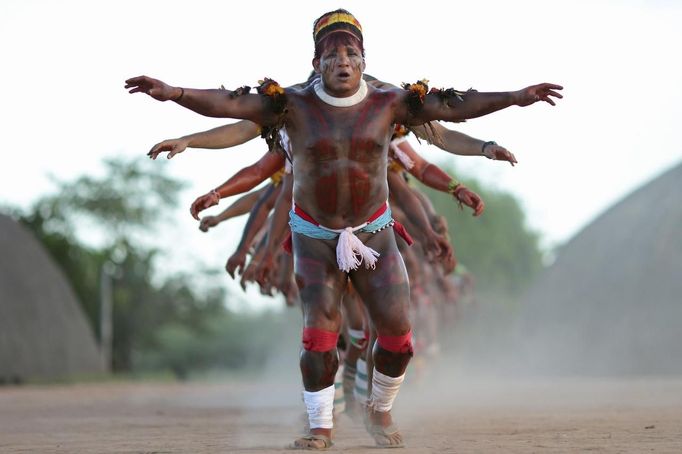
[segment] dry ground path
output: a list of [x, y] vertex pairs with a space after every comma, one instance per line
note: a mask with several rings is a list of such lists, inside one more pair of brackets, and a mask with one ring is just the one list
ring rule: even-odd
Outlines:
[[[442, 377], [440, 381], [427, 378], [412, 381], [405, 386], [395, 409], [396, 418], [403, 430], [408, 447], [396, 452], [415, 453], [449, 452], [454, 453], [682, 453], [682, 379], [619, 379], [501, 380]], [[235, 379], [221, 382], [159, 383], [99, 383], [41, 386], [0, 387], [0, 453], [252, 453], [293, 452], [284, 448], [299, 431], [302, 409], [296, 383], [281, 384]], [[332, 452], [377, 454], [371, 440], [360, 426], [343, 416]]]

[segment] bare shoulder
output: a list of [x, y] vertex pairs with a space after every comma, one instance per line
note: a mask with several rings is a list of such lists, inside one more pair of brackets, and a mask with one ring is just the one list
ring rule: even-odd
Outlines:
[[292, 101], [294, 102], [299, 101], [303, 99], [309, 98], [314, 92], [311, 84], [306, 85], [297, 85], [285, 88], [285, 93], [288, 101]]
[[383, 99], [390, 102], [398, 102], [403, 99], [405, 90], [403, 90], [390, 84], [384, 84], [380, 82], [376, 84], [373, 82], [368, 83], [369, 93], [372, 97], [379, 99]]

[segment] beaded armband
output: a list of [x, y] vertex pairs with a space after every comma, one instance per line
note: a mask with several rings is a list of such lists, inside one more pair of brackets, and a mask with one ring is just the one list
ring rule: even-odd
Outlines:
[[285, 171], [285, 167], [283, 166], [280, 170], [276, 171], [273, 175], [271, 175], [270, 179], [273, 185], [276, 187], [280, 184], [286, 172]]
[[448, 193], [452, 194], [454, 195], [457, 189], [457, 187], [461, 184], [454, 179], [451, 179], [449, 183], [448, 184]]

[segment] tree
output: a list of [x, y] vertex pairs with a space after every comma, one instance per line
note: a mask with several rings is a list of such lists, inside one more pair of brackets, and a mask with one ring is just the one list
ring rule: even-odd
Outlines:
[[[113, 263], [118, 270], [113, 291], [113, 340], [112, 362], [114, 370], [123, 371], [132, 370], [134, 352], [160, 347], [156, 331], [167, 324], [180, 324], [193, 331], [200, 332], [209, 318], [225, 312], [223, 307], [224, 293], [220, 288], [211, 289], [199, 297], [186, 276], [174, 276], [158, 287], [154, 285], [156, 250], [144, 242], [145, 232], [153, 231], [157, 223], [165, 221], [165, 213], [172, 207], [183, 184], [164, 175], [162, 166], [138, 160], [107, 159], [105, 163], [106, 172], [103, 177], [82, 176], [72, 181], [55, 181], [57, 191], [38, 200], [20, 220], [36, 234], [56, 261], [60, 264], [72, 285], [95, 332], [99, 335], [100, 270], [108, 263]], [[87, 246], [81, 238], [84, 228], [101, 230], [103, 245]]]
[[[458, 209], [456, 203], [450, 195], [422, 187], [431, 200], [437, 212], [445, 216], [448, 222], [450, 234], [458, 261], [464, 264], [476, 277], [477, 288], [484, 291], [517, 295], [524, 290], [542, 268], [542, 257], [538, 241], [540, 236], [527, 227], [523, 211], [519, 203], [511, 194], [500, 191], [485, 189], [474, 179], [461, 179], [463, 183], [482, 197], [486, 205], [483, 215], [477, 218], [472, 217], [469, 211]], [[458, 175], [452, 166], [449, 173]]]

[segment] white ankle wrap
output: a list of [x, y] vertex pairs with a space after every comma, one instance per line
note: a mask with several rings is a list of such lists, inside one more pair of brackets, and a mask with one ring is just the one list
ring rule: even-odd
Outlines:
[[333, 385], [316, 392], [303, 391], [303, 398], [307, 409], [309, 420], [310, 429], [317, 428], [331, 429], [333, 426], [333, 407], [335, 390], [335, 386]]
[[400, 386], [404, 379], [405, 375], [398, 377], [391, 377], [381, 373], [374, 367], [372, 381], [372, 388], [370, 400], [370, 406], [374, 411], [387, 412], [391, 410], [394, 401], [398, 393]]
[[340, 364], [337, 371], [334, 382], [335, 391], [334, 396], [334, 414], [339, 414], [345, 411], [346, 406], [345, 402], [345, 398], [343, 384], [344, 369], [344, 365]]
[[357, 359], [356, 370], [354, 395], [357, 402], [361, 403], [363, 406], [366, 405], [368, 396], [367, 397], [368, 389], [367, 362], [362, 358]]

